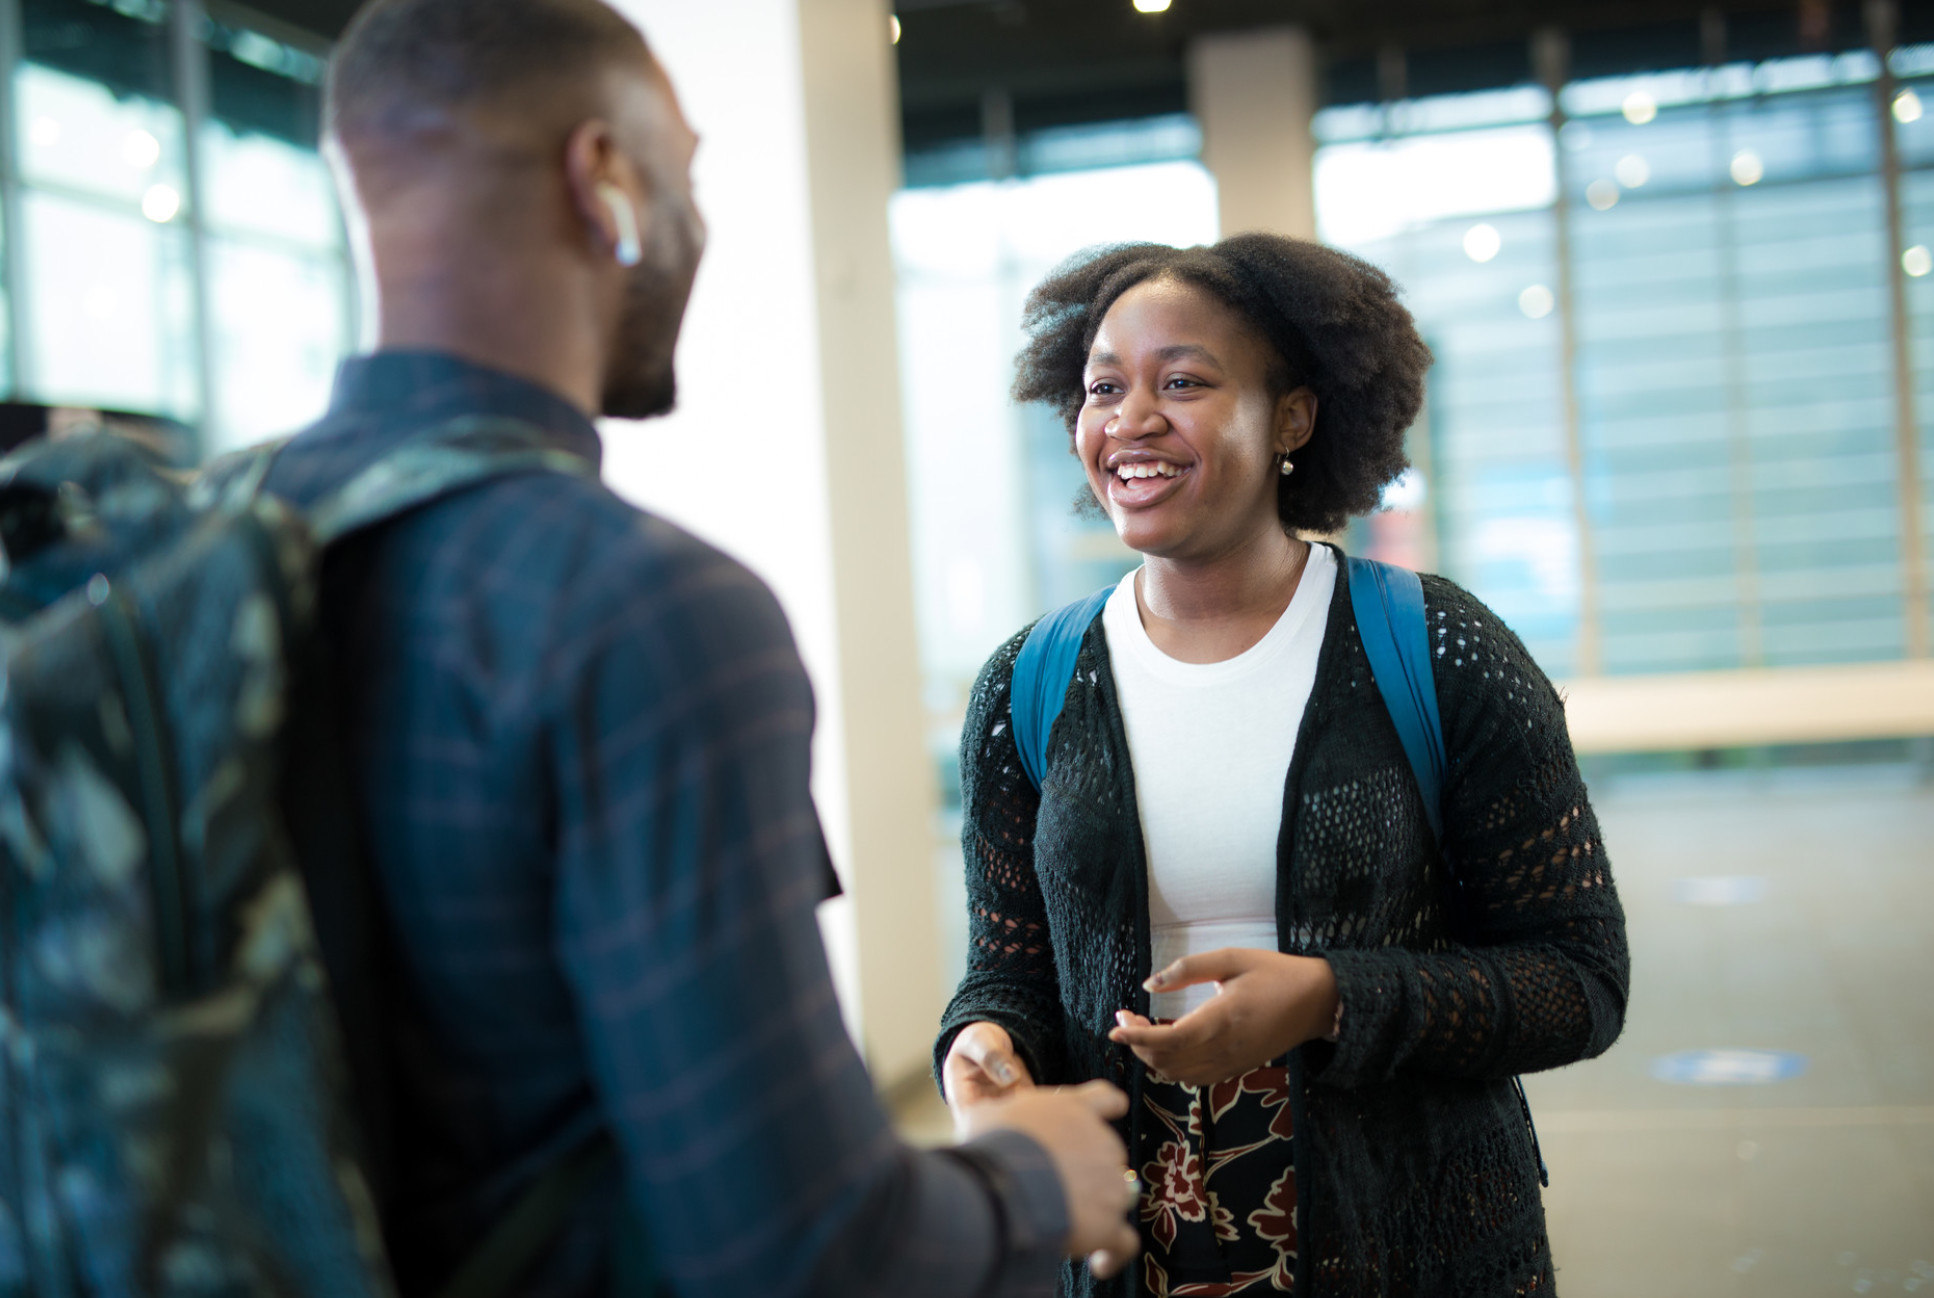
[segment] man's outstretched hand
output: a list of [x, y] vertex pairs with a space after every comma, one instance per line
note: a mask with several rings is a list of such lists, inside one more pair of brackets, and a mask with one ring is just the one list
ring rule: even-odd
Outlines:
[[1086, 1257], [1092, 1271], [1102, 1279], [1119, 1273], [1139, 1249], [1139, 1236], [1127, 1217], [1138, 1196], [1137, 1183], [1129, 1177], [1125, 1147], [1108, 1121], [1126, 1116], [1129, 1104], [1122, 1090], [1097, 1080], [1078, 1087], [1022, 1087], [1006, 1097], [956, 1107], [956, 1127], [963, 1140], [1004, 1128], [1019, 1131], [1041, 1144], [1054, 1163], [1066, 1197], [1071, 1227], [1065, 1250], [1071, 1257]]

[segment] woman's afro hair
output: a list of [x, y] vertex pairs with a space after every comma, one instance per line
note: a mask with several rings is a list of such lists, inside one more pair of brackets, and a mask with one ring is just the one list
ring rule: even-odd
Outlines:
[[1404, 434], [1422, 407], [1425, 375], [1433, 359], [1388, 275], [1360, 258], [1315, 243], [1255, 232], [1187, 250], [1150, 242], [1085, 249], [1060, 265], [1029, 294], [1022, 317], [1027, 343], [1017, 358], [1013, 397], [1020, 402], [1045, 401], [1063, 417], [1072, 440], [1085, 396], [1083, 373], [1090, 349], [1105, 313], [1128, 288], [1157, 278], [1187, 282], [1215, 296], [1250, 324], [1281, 359], [1271, 383], [1284, 393], [1306, 384], [1319, 398], [1315, 435], [1294, 456], [1296, 472], [1279, 483], [1278, 511], [1286, 529], [1319, 533], [1338, 532], [1349, 517], [1374, 510], [1384, 487], [1405, 470]]

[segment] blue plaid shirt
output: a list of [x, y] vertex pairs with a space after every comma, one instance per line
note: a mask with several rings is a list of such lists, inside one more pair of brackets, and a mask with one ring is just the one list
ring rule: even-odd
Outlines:
[[[679, 1296], [1050, 1295], [1068, 1222], [1060, 1186], [1041, 1147], [1009, 1132], [957, 1151], [915, 1152], [895, 1139], [842, 1024], [813, 912], [827, 890], [826, 852], [808, 787], [813, 698], [782, 612], [768, 589], [740, 564], [587, 478], [529, 474], [500, 480], [425, 508], [332, 550], [324, 571], [322, 620], [338, 690], [358, 834], [374, 866], [394, 969], [381, 1030], [392, 1044], [394, 1160], [387, 1233], [404, 1293], [432, 1290], [544, 1169], [602, 1125], [616, 1135], [629, 1199], [648, 1228], [654, 1271]], [[512, 377], [438, 354], [389, 352], [346, 362], [328, 415], [282, 452], [269, 488], [307, 506], [413, 432], [463, 413], [511, 415], [541, 427], [556, 446], [597, 463], [601, 447], [593, 424], [558, 396]], [[615, 1181], [589, 1196], [520, 1295], [602, 1296], [620, 1192]]]

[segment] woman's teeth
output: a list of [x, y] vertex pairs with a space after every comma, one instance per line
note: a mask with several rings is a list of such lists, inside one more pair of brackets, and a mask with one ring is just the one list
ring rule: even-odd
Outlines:
[[1120, 479], [1125, 480], [1154, 477], [1175, 477], [1181, 471], [1178, 466], [1164, 462], [1138, 462], [1119, 465], [1115, 472]]

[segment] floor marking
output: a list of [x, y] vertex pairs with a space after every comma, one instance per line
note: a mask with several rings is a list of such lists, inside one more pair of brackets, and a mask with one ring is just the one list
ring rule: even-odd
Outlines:
[[1806, 1070], [1807, 1056], [1793, 1052], [1751, 1049], [1707, 1049], [1683, 1051], [1658, 1057], [1652, 1063], [1650, 1073], [1655, 1080], [1675, 1084], [1709, 1086], [1771, 1084], [1796, 1078]]

